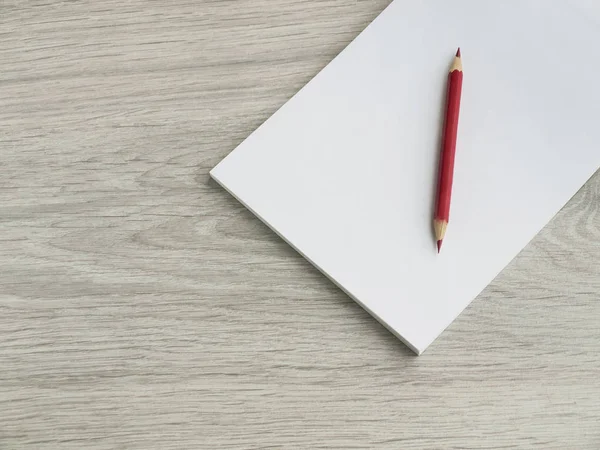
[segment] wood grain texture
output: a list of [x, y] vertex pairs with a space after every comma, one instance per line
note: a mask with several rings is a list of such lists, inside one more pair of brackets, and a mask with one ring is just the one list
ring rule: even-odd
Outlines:
[[593, 177], [568, 205], [421, 358], [415, 356], [207, 177], [209, 170], [312, 77], [384, 8], [389, 0], [291, 0], [51, 1], [5, 0], [0, 3], [0, 411], [0, 449], [265, 449], [269, 448], [540, 449], [600, 449], [600, 173]]

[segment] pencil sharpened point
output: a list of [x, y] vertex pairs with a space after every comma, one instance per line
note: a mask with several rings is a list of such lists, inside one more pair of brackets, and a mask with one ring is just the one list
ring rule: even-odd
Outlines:
[[440, 253], [441, 248], [443, 240], [439, 240], [438, 239], [437, 244], [438, 253]]
[[461, 54], [460, 47], [459, 47], [456, 54], [457, 55], [455, 56], [460, 58], [461, 56]]

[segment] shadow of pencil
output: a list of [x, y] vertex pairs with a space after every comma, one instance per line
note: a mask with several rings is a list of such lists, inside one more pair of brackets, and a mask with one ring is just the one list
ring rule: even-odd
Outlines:
[[430, 223], [430, 227], [435, 249], [437, 253], [437, 245], [435, 233], [433, 225], [433, 220], [435, 216], [437, 200], [437, 195], [439, 179], [439, 173], [441, 161], [441, 150], [444, 137], [444, 132], [445, 120], [447, 105], [447, 92], [448, 88], [446, 83], [444, 83], [442, 92], [440, 93], [439, 98], [440, 110], [438, 124], [439, 122], [438, 132], [437, 147], [432, 151], [435, 151], [437, 156], [434, 159], [435, 164], [434, 171], [434, 179], [431, 180], [434, 186], [434, 194], [431, 198], [430, 203], [431, 219]]

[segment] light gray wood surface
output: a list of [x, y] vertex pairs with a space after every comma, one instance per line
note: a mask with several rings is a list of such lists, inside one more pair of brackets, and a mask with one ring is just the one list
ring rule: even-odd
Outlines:
[[600, 174], [596, 174], [555, 219], [425, 353], [418, 358], [208, 178], [208, 171], [324, 66], [386, 6], [389, 0], [34, 1], [2, 0], [0, 12], [0, 449], [217, 449], [318, 448], [495, 449], [499, 448], [600, 449]]

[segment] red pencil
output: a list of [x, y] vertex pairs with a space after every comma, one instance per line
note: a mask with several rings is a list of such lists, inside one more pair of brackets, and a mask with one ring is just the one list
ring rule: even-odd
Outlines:
[[455, 57], [448, 76], [448, 83], [445, 120], [443, 134], [439, 173], [438, 190], [434, 221], [434, 228], [438, 251], [439, 252], [448, 226], [453, 178], [456, 145], [463, 75], [461, 53], [459, 48]]

